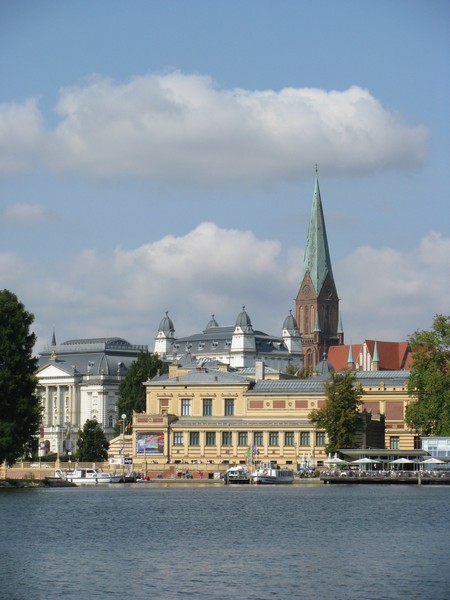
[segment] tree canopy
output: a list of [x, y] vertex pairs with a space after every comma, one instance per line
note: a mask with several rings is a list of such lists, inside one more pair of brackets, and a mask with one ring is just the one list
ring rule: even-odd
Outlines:
[[338, 448], [355, 448], [357, 443], [357, 435], [362, 423], [362, 418], [359, 408], [362, 403], [361, 397], [363, 393], [362, 387], [356, 383], [356, 376], [351, 370], [343, 372], [332, 372], [329, 378], [325, 383], [325, 404], [323, 408], [312, 410], [308, 417], [318, 428], [325, 429], [328, 438], [328, 442], [325, 449], [327, 453], [335, 452]]
[[157, 354], [155, 354], [148, 352], [140, 352], [136, 360], [132, 363], [119, 387], [119, 399], [117, 405], [118, 415], [125, 414], [130, 420], [133, 412], [141, 413], [146, 411], [146, 393], [143, 384], [146, 381], [154, 377], [158, 372], [162, 372], [164, 368], [164, 363], [159, 359]]
[[79, 432], [78, 449], [78, 460], [82, 462], [98, 462], [108, 460], [108, 455], [109, 443], [106, 438], [103, 430], [95, 419], [91, 419], [86, 421], [82, 431]]
[[450, 316], [435, 315], [431, 330], [418, 330], [410, 336], [410, 343], [413, 354], [412, 370], [408, 382], [408, 393], [413, 400], [406, 408], [405, 419], [408, 426], [415, 430], [420, 436], [450, 436]]
[[13, 464], [17, 458], [29, 454], [37, 442], [37, 437], [41, 416], [41, 406], [39, 397], [36, 392], [37, 380], [35, 373], [37, 368], [37, 359], [32, 356], [33, 349], [35, 342], [35, 334], [29, 330], [34, 320], [34, 316], [26, 310], [15, 294], [5, 289], [0, 292], [0, 462], [5, 461], [9, 464]]

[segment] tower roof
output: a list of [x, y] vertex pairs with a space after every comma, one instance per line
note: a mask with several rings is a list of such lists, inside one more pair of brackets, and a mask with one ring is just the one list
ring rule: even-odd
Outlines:
[[175, 330], [174, 331], [174, 326], [172, 321], [168, 315], [168, 314], [167, 310], [164, 317], [160, 322], [158, 331], [163, 331], [166, 335], [173, 334]]
[[303, 276], [308, 272], [317, 294], [319, 293], [327, 275], [327, 273], [334, 283], [325, 224], [322, 206], [317, 172], [316, 168], [315, 184], [307, 242], [304, 255]]

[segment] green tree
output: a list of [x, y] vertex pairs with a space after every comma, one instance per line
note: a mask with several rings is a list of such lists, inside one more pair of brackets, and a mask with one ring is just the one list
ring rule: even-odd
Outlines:
[[297, 378], [302, 379], [307, 379], [311, 377], [313, 372], [311, 368], [307, 367], [303, 367], [299, 369], [297, 369], [293, 365], [289, 365], [286, 369], [286, 373], [290, 375], [295, 375]]
[[351, 370], [343, 372], [332, 372], [329, 378], [325, 383], [325, 390], [326, 398], [324, 407], [311, 411], [308, 417], [318, 428], [325, 429], [328, 437], [328, 443], [325, 449], [327, 453], [335, 452], [338, 448], [355, 448], [357, 443], [357, 434], [362, 424], [362, 418], [359, 409], [362, 403], [361, 397], [363, 393], [362, 385], [356, 383], [356, 376]]
[[424, 436], [434, 435], [439, 436], [450, 436], [450, 316], [435, 315], [431, 331], [417, 331], [410, 336], [410, 343], [413, 354], [412, 370], [408, 382], [408, 394], [414, 400], [406, 407], [405, 418], [407, 425], [416, 431], [419, 435]]
[[[141, 413], [146, 411], [146, 395], [144, 382], [154, 377], [158, 372], [162, 373], [164, 368], [164, 363], [159, 359], [157, 354], [155, 354], [148, 352], [140, 352], [136, 360], [132, 363], [119, 387], [119, 399], [117, 403], [117, 407], [118, 415], [126, 414], [129, 420], [134, 412]], [[115, 433], [119, 433], [118, 425]]]
[[37, 380], [35, 373], [37, 368], [37, 359], [32, 356], [36, 336], [29, 330], [35, 318], [19, 301], [16, 295], [5, 289], [0, 292], [0, 462], [6, 461], [10, 465], [14, 463], [17, 458], [31, 453], [35, 444], [41, 418], [41, 406], [39, 397], [36, 392]]
[[87, 420], [82, 431], [80, 431], [78, 443], [78, 460], [82, 462], [98, 462], [108, 460], [108, 455], [109, 443], [105, 436], [104, 431], [95, 419]]

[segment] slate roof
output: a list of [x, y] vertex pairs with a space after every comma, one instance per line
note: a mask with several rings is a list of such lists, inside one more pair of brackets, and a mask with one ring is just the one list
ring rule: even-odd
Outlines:
[[[260, 380], [256, 382], [252, 389], [246, 392], [246, 395], [269, 394], [267, 395], [278, 394], [288, 395], [307, 394], [318, 394], [323, 395], [326, 377], [314, 377], [309, 379], [283, 380]], [[398, 371], [381, 371], [368, 372], [366, 371], [356, 372], [356, 381], [360, 383], [365, 387], [380, 387], [382, 382], [385, 387], [401, 387], [405, 385], [409, 376], [409, 371], [400, 370]]]
[[151, 381], [152, 385], [180, 385], [193, 384], [197, 385], [226, 384], [248, 384], [252, 381], [250, 378], [243, 376], [238, 372], [228, 372], [211, 369], [200, 368], [191, 370], [186, 374], [177, 376], [177, 378], [171, 377], [167, 374], [154, 377]]
[[69, 340], [58, 345], [52, 345], [43, 349], [38, 358], [38, 371], [47, 365], [53, 364], [64, 371], [71, 374], [75, 372], [82, 375], [124, 375], [132, 363], [137, 357], [140, 352], [148, 350], [148, 346], [131, 344], [122, 338], [116, 337], [112, 338], [94, 338]]
[[[198, 357], [203, 355], [218, 354], [227, 354], [231, 349], [232, 338], [235, 330], [235, 326], [218, 326], [208, 328], [199, 333], [176, 339], [173, 346], [173, 353], [184, 354], [188, 352]], [[282, 337], [272, 336], [256, 329], [254, 333], [256, 352], [267, 355], [273, 352], [288, 352]]]

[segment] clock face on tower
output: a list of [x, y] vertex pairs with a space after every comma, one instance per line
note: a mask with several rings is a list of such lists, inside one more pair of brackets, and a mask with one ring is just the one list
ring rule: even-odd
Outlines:
[[332, 296], [332, 291], [333, 293], [332, 287], [329, 285], [327, 285], [324, 290], [325, 296], [328, 297], [328, 298]]
[[310, 291], [311, 293], [310, 287], [307, 285], [306, 284], [303, 288], [303, 292], [304, 298], [308, 298], [310, 295]]

